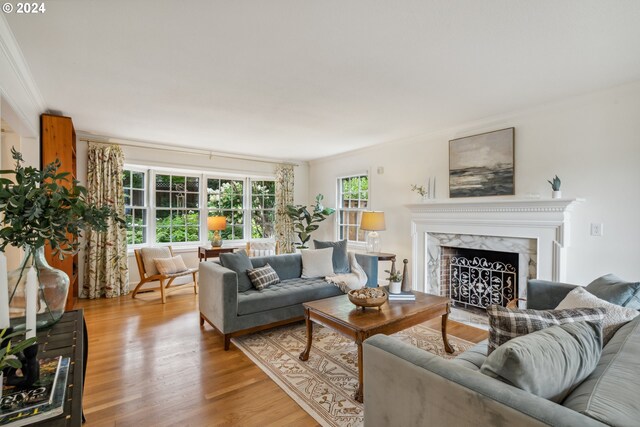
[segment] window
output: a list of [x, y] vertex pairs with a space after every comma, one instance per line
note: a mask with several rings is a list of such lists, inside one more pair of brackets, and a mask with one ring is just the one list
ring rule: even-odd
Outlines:
[[263, 181], [251, 180], [251, 238], [269, 238], [275, 235], [275, 181]]
[[141, 245], [149, 243], [195, 244], [210, 241], [213, 233], [207, 229], [207, 217], [221, 215], [227, 217], [227, 228], [221, 234], [225, 241], [238, 241], [273, 237], [275, 226], [275, 181], [267, 179], [253, 179], [245, 177], [233, 178], [216, 177], [202, 173], [180, 173], [126, 166], [123, 182], [124, 186], [127, 232], [127, 241], [129, 245]]
[[345, 239], [354, 242], [365, 242], [365, 232], [360, 229], [361, 212], [365, 210], [369, 206], [368, 175], [356, 175], [352, 176], [338, 178], [338, 213], [337, 217], [338, 225], [338, 235], [340, 240]]
[[157, 243], [178, 242], [200, 242], [200, 177], [193, 176], [162, 174], [158, 173], [155, 177], [155, 239]]
[[125, 220], [127, 227], [127, 244], [134, 245], [147, 243], [148, 228], [147, 224], [146, 193], [146, 173], [142, 171], [129, 170], [125, 170], [124, 173], [123, 183], [125, 199]]
[[[229, 179], [207, 178], [207, 202], [208, 216], [214, 216], [221, 215], [227, 217], [227, 229], [221, 232], [223, 240], [240, 240], [244, 239], [245, 218], [244, 211], [244, 180], [233, 180]], [[209, 239], [212, 239], [212, 232], [209, 232]]]

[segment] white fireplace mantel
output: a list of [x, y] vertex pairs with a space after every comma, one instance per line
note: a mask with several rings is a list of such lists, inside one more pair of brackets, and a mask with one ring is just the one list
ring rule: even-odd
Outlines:
[[425, 291], [427, 238], [428, 233], [438, 233], [534, 239], [537, 243], [537, 278], [541, 279], [561, 281], [566, 280], [566, 251], [570, 244], [569, 225], [571, 209], [583, 199], [555, 199], [475, 198], [473, 199], [457, 199], [435, 200], [427, 203], [407, 205], [411, 213], [412, 253], [412, 265], [413, 289]]

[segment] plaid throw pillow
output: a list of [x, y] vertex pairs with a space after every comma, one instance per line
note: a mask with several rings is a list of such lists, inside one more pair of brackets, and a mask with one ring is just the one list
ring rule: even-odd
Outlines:
[[279, 277], [273, 268], [267, 263], [265, 266], [253, 269], [247, 270], [247, 273], [252, 284], [256, 289], [261, 290], [269, 286], [280, 282]]
[[605, 316], [606, 310], [602, 308], [583, 308], [552, 310], [510, 309], [496, 305], [492, 305], [486, 308], [489, 319], [489, 341], [487, 354], [489, 354], [498, 347], [513, 338], [544, 329], [550, 326], [574, 322], [589, 321], [598, 323], [602, 323]]

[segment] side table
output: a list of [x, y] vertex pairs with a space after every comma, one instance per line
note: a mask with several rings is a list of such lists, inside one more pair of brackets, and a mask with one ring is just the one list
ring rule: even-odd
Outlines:
[[207, 261], [209, 257], [214, 258], [219, 257], [220, 254], [225, 253], [233, 253], [235, 250], [235, 248], [225, 247], [219, 247], [215, 248], [213, 247], [209, 248], [205, 247], [198, 247], [198, 257], [199, 261]]

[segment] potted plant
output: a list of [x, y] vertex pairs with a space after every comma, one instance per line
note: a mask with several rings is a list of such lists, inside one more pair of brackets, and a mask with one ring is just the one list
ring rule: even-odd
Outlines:
[[395, 271], [385, 270], [390, 275], [386, 279], [390, 281], [389, 286], [389, 292], [392, 294], [397, 294], [401, 293], [401, 289], [403, 276], [399, 271]]
[[560, 192], [561, 181], [557, 175], [551, 180], [547, 180], [551, 186], [553, 191], [552, 193], [552, 197], [553, 199], [557, 199], [561, 198], [561, 190]]
[[294, 231], [297, 235], [300, 241], [296, 246], [297, 249], [308, 249], [307, 243], [311, 237], [311, 233], [319, 228], [319, 224], [336, 211], [335, 209], [323, 207], [322, 202], [324, 195], [318, 194], [315, 200], [315, 204], [310, 211], [307, 206], [301, 205], [287, 205], [286, 212], [293, 224]]
[[2, 329], [0, 332], [0, 397], [2, 397], [2, 389], [4, 370], [8, 368], [18, 369], [22, 368], [22, 364], [17, 355], [29, 346], [33, 345], [36, 341], [35, 337], [23, 340], [12, 346], [10, 339], [20, 335], [24, 335], [24, 332], [16, 332], [5, 335], [9, 329]]
[[37, 325], [39, 328], [53, 325], [63, 315], [69, 286], [69, 279], [65, 273], [49, 266], [44, 257], [44, 248], [47, 243], [61, 260], [68, 255], [77, 253], [80, 248], [79, 238], [83, 229], [91, 227], [99, 231], [107, 231], [109, 218], [113, 218], [120, 226], [124, 226], [124, 222], [110, 206], [90, 206], [86, 200], [87, 190], [74, 179], [71, 186], [68, 179], [69, 173], [58, 173], [60, 161], [52, 162], [40, 170], [33, 167], [24, 167], [22, 154], [12, 148], [12, 156], [15, 161], [15, 168], [11, 170], [1, 170], [0, 174], [13, 177], [0, 177], [0, 209], [4, 214], [0, 221], [0, 251], [4, 252], [8, 245], [24, 249], [24, 257], [19, 269], [9, 273], [9, 293], [11, 312], [15, 316], [12, 322], [23, 320], [23, 324], [12, 324], [16, 330], [24, 328], [24, 290], [27, 269], [35, 265], [39, 280]]

